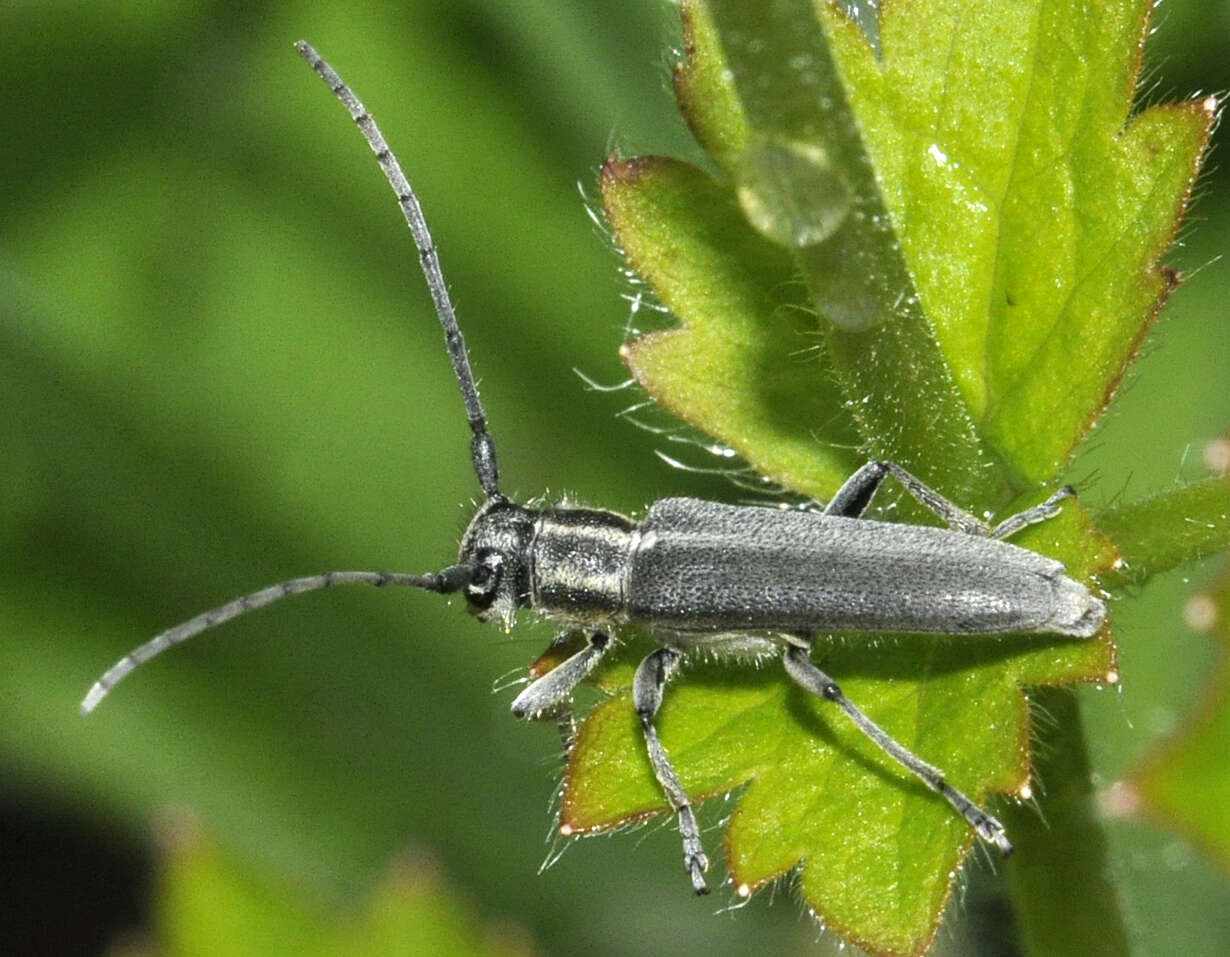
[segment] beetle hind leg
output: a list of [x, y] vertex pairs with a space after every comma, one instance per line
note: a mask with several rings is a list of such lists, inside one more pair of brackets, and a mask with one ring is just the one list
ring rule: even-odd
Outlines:
[[1007, 518], [994, 527], [990, 534], [993, 539], [1006, 539], [1029, 525], [1038, 523], [1054, 517], [1060, 513], [1059, 502], [1076, 494], [1073, 486], [1064, 486], [1041, 503]]
[[1041, 503], [1009, 517], [994, 526], [990, 526], [932, 488], [902, 467], [890, 461], [870, 461], [855, 472], [842, 486], [824, 509], [824, 514], [856, 518], [861, 516], [885, 478], [891, 474], [912, 497], [956, 531], [997, 539], [1006, 539], [1029, 525], [1044, 521], [1060, 514], [1059, 502], [1076, 494], [1072, 486], [1064, 486]]
[[888, 473], [885, 463], [870, 460], [849, 477], [825, 506], [824, 514], [855, 518], [860, 517], [868, 506], [875, 493]]
[[824, 509], [824, 514], [856, 518], [860, 517], [869, 505], [876, 492], [887, 476], [892, 475], [913, 498], [936, 515], [954, 530], [982, 536], [991, 534], [990, 527], [894, 462], [873, 460], [866, 463], [848, 478]]
[[638, 666], [633, 683], [633, 699], [637, 713], [641, 720], [649, 757], [654, 773], [678, 819], [678, 825], [683, 847], [685, 868], [698, 895], [709, 893], [703, 876], [708, 867], [708, 860], [704, 852], [695, 815], [690, 800], [671, 763], [652, 721], [662, 703], [663, 689], [678, 665], [680, 654], [670, 648], [662, 647], [647, 656]]
[[960, 791], [948, 784], [942, 771], [927, 763], [903, 746], [877, 725], [849, 700], [833, 680], [811, 662], [809, 641], [807, 645], [791, 644], [783, 651], [782, 660], [786, 670], [792, 679], [807, 691], [838, 705], [862, 732], [887, 754], [946, 799], [983, 840], [995, 845], [1006, 858], [1014, 850], [1002, 824], [992, 815], [977, 805]]

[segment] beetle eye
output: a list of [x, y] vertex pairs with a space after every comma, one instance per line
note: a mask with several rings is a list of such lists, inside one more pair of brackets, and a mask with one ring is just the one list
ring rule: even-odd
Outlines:
[[474, 568], [467, 592], [472, 601], [479, 603], [486, 599], [488, 605], [494, 596], [501, 577], [502, 557], [496, 552], [484, 552], [477, 555], [478, 561]]

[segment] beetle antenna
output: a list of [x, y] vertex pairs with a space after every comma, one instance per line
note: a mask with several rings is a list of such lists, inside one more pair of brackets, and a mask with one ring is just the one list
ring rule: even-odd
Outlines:
[[332, 571], [282, 582], [238, 598], [221, 606], [198, 615], [157, 635], [119, 660], [93, 684], [79, 707], [83, 716], [91, 713], [115, 685], [138, 667], [164, 651], [218, 625], [286, 597], [343, 584], [368, 584], [379, 587], [394, 585], [414, 587], [441, 593], [457, 592], [471, 581], [474, 572], [470, 565], [455, 565], [435, 574], [421, 575], [365, 571]]
[[471, 443], [472, 462], [481, 487], [488, 497], [499, 497], [499, 478], [494, 440], [488, 430], [486, 419], [470, 364], [467, 350], [440, 265], [438, 255], [417, 198], [399, 163], [370, 114], [333, 68], [306, 41], [300, 40], [295, 45], [300, 55], [328, 85], [349, 113], [368, 143], [396, 196], [419, 253], [420, 263], [445, 335], [446, 345], [460, 389], [473, 437]]

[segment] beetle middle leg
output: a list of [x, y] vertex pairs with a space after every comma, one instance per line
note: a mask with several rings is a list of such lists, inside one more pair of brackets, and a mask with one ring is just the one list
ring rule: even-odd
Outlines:
[[708, 860], [704, 852], [695, 815], [689, 798], [673, 767], [652, 721], [661, 705], [665, 685], [677, 667], [680, 657], [679, 652], [663, 646], [649, 655], [638, 665], [633, 684], [634, 705], [641, 721], [651, 765], [658, 781], [678, 817], [678, 825], [683, 846], [685, 866], [697, 895], [709, 893], [703, 875], [708, 867]]
[[928, 787], [942, 795], [983, 839], [995, 845], [1005, 857], [1011, 853], [1013, 849], [1002, 825], [996, 818], [973, 802], [964, 794], [948, 784], [942, 771], [922, 760], [898, 742], [876, 724], [845, 696], [836, 682], [810, 661], [810, 638], [794, 637], [783, 652], [782, 659], [786, 670], [792, 679], [806, 690], [826, 700], [836, 703], [868, 738], [887, 754], [925, 783]]
[[959, 506], [895, 463], [886, 461], [870, 461], [860, 468], [845, 482], [824, 509], [824, 514], [858, 517], [865, 511], [876, 491], [888, 475], [892, 475], [914, 499], [938, 516], [954, 530], [995, 539], [1006, 539], [1027, 526], [1052, 518], [1058, 514], [1060, 501], [1075, 494], [1072, 486], [1064, 486], [1043, 502], [1006, 518], [993, 527]]

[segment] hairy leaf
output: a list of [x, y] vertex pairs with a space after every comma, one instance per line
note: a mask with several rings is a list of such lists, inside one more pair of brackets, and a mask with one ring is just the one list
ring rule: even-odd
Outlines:
[[1230, 478], [1221, 475], [1178, 487], [1140, 501], [1110, 509], [1097, 515], [1097, 526], [1117, 544], [1123, 559], [1122, 566], [1106, 577], [1106, 583], [1112, 585], [1141, 583], [1153, 575], [1220, 551], [1230, 546]]
[[[681, 326], [637, 338], [624, 353], [636, 378], [660, 403], [741, 454], [755, 468], [791, 490], [829, 496], [860, 457], [893, 457], [966, 507], [1002, 517], [1040, 497], [1112, 394], [1175, 278], [1157, 265], [1184, 208], [1215, 109], [1210, 100], [1130, 114], [1149, 6], [1139, 2], [899, 0], [883, 8], [878, 57], [857, 24], [827, 4], [793, 0], [761, 5], [714, 0], [683, 4], [686, 58], [674, 78], [682, 113], [722, 176], [663, 159], [612, 160], [604, 169], [603, 197], [618, 242]], [[657, 724], [684, 785], [694, 798], [733, 794], [725, 851], [733, 884], [745, 893], [797, 867], [802, 895], [826, 923], [875, 953], [921, 953], [930, 945], [973, 837], [947, 805], [877, 751], [835, 709], [792, 686], [775, 663], [756, 669], [698, 661], [669, 690]], [[1025, 793], [1030, 781], [1026, 686], [1118, 679], [1113, 647], [1108, 633], [1088, 642], [1037, 636], [964, 639], [906, 636], [820, 638], [813, 656], [872, 717], [978, 801], [993, 793]], [[574, 833], [603, 830], [665, 810], [625, 693], [633, 664], [649, 645], [634, 642], [598, 681], [615, 693], [584, 724], [564, 783], [563, 824]], [[1111, 572], [1120, 555], [1069, 502], [1063, 516], [1019, 536], [1020, 543], [1063, 560], [1078, 579]]]

